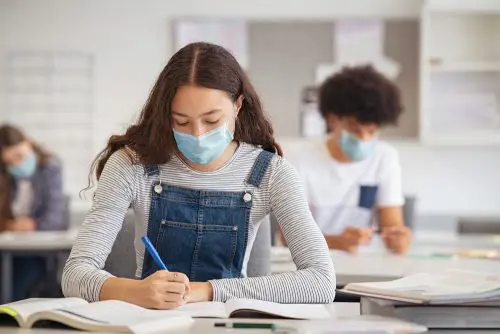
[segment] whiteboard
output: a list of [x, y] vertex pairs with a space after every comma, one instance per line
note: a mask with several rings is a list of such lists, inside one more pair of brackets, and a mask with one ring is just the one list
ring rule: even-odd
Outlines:
[[6, 104], [6, 120], [20, 127], [31, 138], [44, 146], [61, 160], [63, 167], [64, 189], [69, 195], [76, 197], [79, 191], [86, 186], [89, 171], [94, 152], [92, 146], [94, 113], [93, 98], [93, 56], [85, 53], [28, 51], [9, 54], [6, 58], [6, 82], [4, 89]]
[[182, 19], [174, 21], [174, 51], [176, 52], [188, 44], [196, 42], [208, 42], [222, 46], [230, 51], [244, 69], [247, 69], [249, 64], [248, 45], [248, 29], [247, 22], [243, 20], [221, 19]]

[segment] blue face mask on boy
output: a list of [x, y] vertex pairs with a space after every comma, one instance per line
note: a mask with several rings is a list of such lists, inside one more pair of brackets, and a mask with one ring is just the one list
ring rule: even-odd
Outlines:
[[353, 161], [360, 161], [365, 159], [373, 152], [376, 143], [376, 139], [365, 141], [361, 140], [344, 130], [342, 130], [339, 142], [340, 147], [345, 154]]
[[226, 123], [197, 137], [177, 131], [173, 129], [174, 136], [179, 150], [185, 157], [194, 163], [201, 164], [207, 164], [213, 161], [220, 156], [232, 141], [234, 137], [233, 133], [228, 130]]
[[7, 167], [8, 173], [13, 177], [17, 179], [29, 178], [35, 173], [38, 160], [37, 156], [33, 151], [26, 155], [26, 156], [21, 164], [15, 166], [11, 166]]

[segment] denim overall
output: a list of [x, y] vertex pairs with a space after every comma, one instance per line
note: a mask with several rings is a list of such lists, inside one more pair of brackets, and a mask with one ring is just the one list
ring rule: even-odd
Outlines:
[[[252, 191], [235, 192], [198, 190], [174, 186], [156, 181], [152, 184], [151, 203], [147, 231], [147, 235], [158, 251], [160, 256], [170, 271], [185, 273], [192, 282], [202, 282], [214, 279], [242, 277], [242, 268], [247, 244], [250, 213], [252, 206]], [[262, 151], [255, 162], [246, 181], [248, 188], [259, 187], [265, 173], [274, 154], [267, 151]], [[160, 269], [149, 254], [145, 251], [142, 278], [147, 277]], [[145, 171], [148, 176], [160, 175], [158, 165], [145, 165]]]

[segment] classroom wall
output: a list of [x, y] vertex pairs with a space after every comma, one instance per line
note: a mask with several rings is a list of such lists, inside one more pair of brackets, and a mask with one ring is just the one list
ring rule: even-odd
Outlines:
[[167, 23], [164, 16], [152, 10], [145, 15], [137, 15], [141, 7], [138, 2], [121, 1], [66, 1], [62, 0], [34, 1], [1, 1], [0, 14], [0, 58], [10, 51], [36, 50], [59, 51], [74, 50], [92, 53], [95, 57], [94, 81], [95, 102], [94, 137], [89, 139], [96, 152], [102, 147], [105, 139], [109, 134], [122, 128], [124, 124], [131, 121], [144, 102], [155, 78], [167, 59]]
[[258, 92], [265, 103], [265, 109], [273, 123], [276, 132], [283, 136], [300, 136], [300, 103], [302, 89], [307, 85], [314, 85], [316, 65], [320, 63], [331, 62], [333, 58], [333, 46], [332, 23], [296, 22], [252, 22], [249, 26], [249, 74]]
[[417, 211], [423, 214], [436, 214], [471, 217], [500, 217], [499, 193], [500, 185], [500, 147], [482, 147], [454, 148], [450, 147], [432, 148], [410, 141], [389, 140], [399, 151], [401, 161], [403, 177], [403, 188], [406, 194], [418, 194]]
[[[375, 3], [371, 0], [360, 0], [354, 3], [340, 0], [274, 0], [271, 7], [266, 0], [247, 1], [221, 0], [215, 1], [193, 0], [188, 1], [138, 0], [88, 0], [84, 1], [70, 0], [47, 0], [41, 1], [19, 0], [0, 0], [0, 57], [13, 50], [80, 50], [94, 53], [96, 57], [95, 80], [95, 105], [96, 109], [95, 136], [92, 140], [97, 152], [110, 132], [119, 130], [136, 115], [143, 103], [158, 73], [172, 52], [172, 19], [189, 16], [238, 17], [263, 20], [318, 19], [330, 19], [334, 17], [359, 16], [396, 17], [418, 17], [422, 0], [379, 0]], [[0, 118], [2, 115], [2, 96], [0, 92]]]
[[[79, 50], [93, 53], [95, 57], [95, 112], [94, 135], [89, 141], [97, 152], [111, 133], [120, 129], [135, 116], [143, 103], [158, 73], [171, 54], [171, 18], [183, 16], [240, 17], [263, 21], [277, 19], [284, 21], [297, 19], [308, 20], [314, 19], [327, 20], [340, 17], [365, 16], [396, 18], [418, 18], [422, 0], [360, 0], [356, 1], [328, 0], [275, 0], [271, 9], [267, 0], [243, 1], [225, 0], [213, 1], [195, 0], [180, 2], [157, 0], [144, 1], [92, 0], [83, 1], [59, 0], [32, 1], [26, 0], [0, 0], [0, 59], [11, 50]], [[451, 213], [500, 215], [497, 189], [500, 189], [500, 150], [496, 148], [474, 149], [470, 148], [436, 149], [411, 142], [396, 145], [400, 149], [403, 163], [405, 189], [420, 194], [419, 211], [426, 213]], [[3, 98], [0, 94], [0, 120], [3, 112]], [[87, 180], [81, 180], [83, 188]]]
[[[265, 102], [265, 107], [272, 121], [276, 131], [281, 136], [300, 136], [300, 102], [301, 92], [304, 86], [315, 84], [316, 66], [320, 63], [332, 63], [334, 59], [334, 24], [330, 22], [297, 21], [289, 22], [257, 22], [249, 23], [249, 49], [250, 55], [249, 74], [262, 98]], [[403, 20], [388, 20], [385, 24], [385, 40], [384, 51], [387, 56], [400, 64], [403, 69], [395, 81], [401, 90], [405, 111], [401, 117], [398, 126], [384, 130], [384, 135], [401, 138], [417, 138], [419, 126], [418, 121], [419, 29], [418, 21], [413, 18]]]

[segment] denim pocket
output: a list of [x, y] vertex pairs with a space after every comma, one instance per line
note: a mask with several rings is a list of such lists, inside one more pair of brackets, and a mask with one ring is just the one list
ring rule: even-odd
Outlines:
[[206, 281], [212, 279], [227, 278], [232, 277], [232, 264], [236, 251], [238, 226], [195, 224], [167, 221], [163, 220], [161, 224], [156, 246], [161, 257], [170, 271], [184, 272], [192, 281]]
[[376, 196], [378, 190], [378, 186], [377, 186], [360, 185], [360, 194], [359, 199], [358, 206], [362, 208], [371, 209], [373, 208], [375, 204]]
[[159, 254], [169, 271], [181, 272], [185, 274], [189, 277], [190, 275], [193, 256], [197, 240], [197, 225], [195, 224], [184, 223], [162, 220], [161, 223], [155, 245]]
[[196, 277], [201, 281], [205, 281], [210, 279], [227, 278], [233, 278], [236, 273], [233, 273], [233, 263], [237, 248], [239, 226], [223, 225], [203, 225], [203, 231], [201, 240], [199, 244], [196, 267]]

